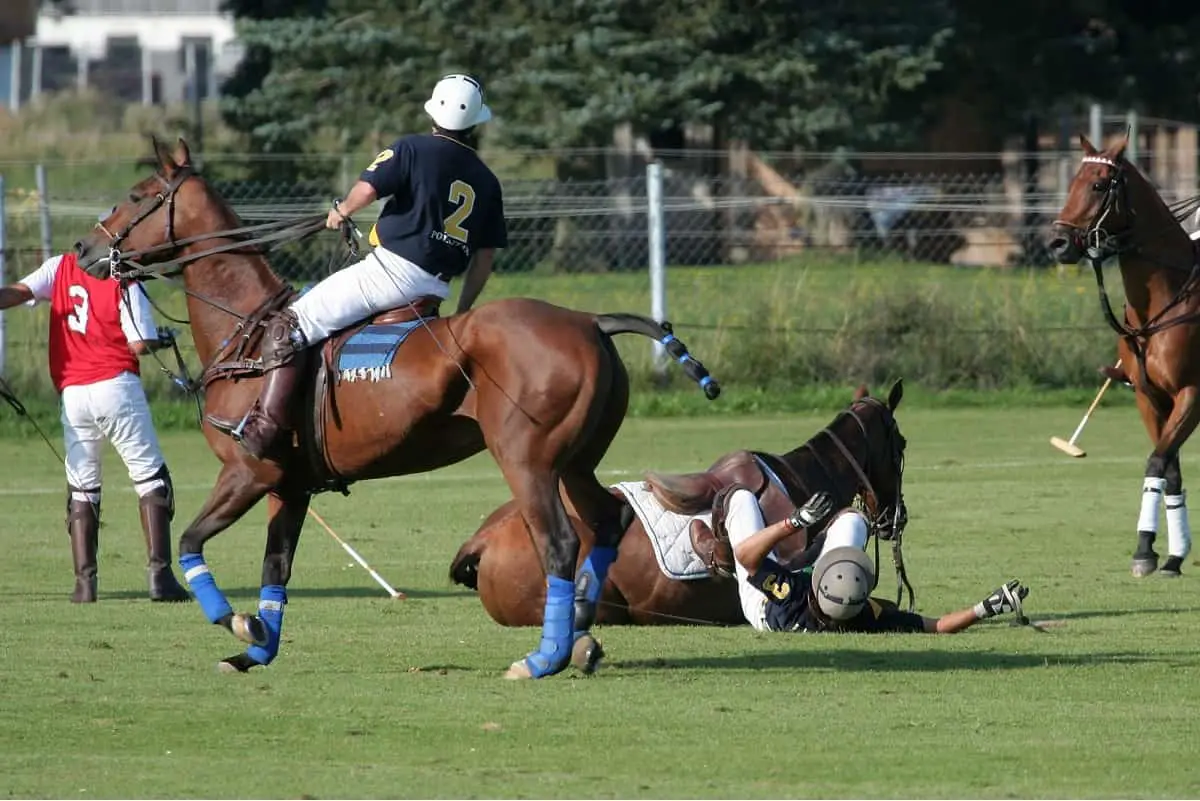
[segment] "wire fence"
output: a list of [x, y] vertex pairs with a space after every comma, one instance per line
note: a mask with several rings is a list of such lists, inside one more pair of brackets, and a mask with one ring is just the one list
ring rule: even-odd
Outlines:
[[[663, 205], [668, 265], [731, 265], [777, 261], [807, 255], [993, 266], [1049, 264], [1043, 245], [1049, 223], [1062, 204], [1075, 156], [1050, 152], [1019, 161], [1001, 154], [864, 154], [852, 160], [832, 154], [797, 156], [691, 152], [663, 158]], [[593, 272], [645, 270], [649, 256], [646, 160], [630, 153], [569, 153], [572, 159], [589, 158], [603, 177], [569, 180], [531, 177], [561, 154], [499, 153], [493, 158], [504, 187], [510, 244], [498, 261], [499, 271]], [[7, 188], [9, 278], [46, 253], [67, 247], [147, 172], [133, 160], [47, 164], [39, 185], [37, 164], [0, 162]], [[370, 156], [212, 156], [203, 165], [214, 186], [247, 222], [260, 222], [320, 211], [348, 188]], [[320, 279], [335, 241], [332, 236], [320, 236], [284, 249], [272, 265], [293, 281]], [[1167, 200], [1174, 200], [1196, 191], [1194, 185], [1163, 187]], [[265, 180], [242, 177], [266, 166], [279, 178]], [[287, 178], [288, 174], [319, 176], [307, 179]], [[377, 210], [362, 211], [365, 223]]]

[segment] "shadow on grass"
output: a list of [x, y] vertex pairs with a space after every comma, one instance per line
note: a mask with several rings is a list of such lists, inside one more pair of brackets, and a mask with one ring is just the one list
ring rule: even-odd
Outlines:
[[1026, 654], [964, 651], [923, 651], [803, 650], [793, 650], [730, 655], [614, 661], [612, 667], [624, 669], [667, 670], [705, 669], [723, 670], [822, 669], [843, 672], [911, 672], [977, 670], [1011, 670], [1044, 667], [1166, 663], [1181, 667], [1200, 667], [1200, 653], [1149, 654], [1138, 652], [1106, 652], [1086, 654]]

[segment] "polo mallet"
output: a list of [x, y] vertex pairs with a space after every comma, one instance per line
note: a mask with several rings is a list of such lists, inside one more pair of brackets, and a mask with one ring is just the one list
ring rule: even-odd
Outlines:
[[385, 589], [394, 600], [402, 600], [406, 598], [405, 594], [395, 589], [376, 571], [347, 543], [332, 529], [318, 513], [313, 510], [310, 505], [308, 512], [327, 532], [359, 565], [365, 569], [378, 584]]
[[[1051, 437], [1050, 442], [1054, 447], [1075, 458], [1081, 458], [1086, 456], [1086, 452], [1076, 445], [1077, 441], [1091, 414], [1095, 410], [1104, 394], [1112, 382], [1112, 378], [1107, 378], [1097, 395], [1083, 416], [1081, 421], [1069, 440], [1065, 441], [1058, 437]], [[1115, 367], [1119, 369], [1122, 361], [1118, 360]]]

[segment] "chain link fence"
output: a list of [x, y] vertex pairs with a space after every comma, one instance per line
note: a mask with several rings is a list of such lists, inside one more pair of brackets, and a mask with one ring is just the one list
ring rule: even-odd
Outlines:
[[[1003, 154], [869, 154], [852, 159], [828, 154], [812, 155], [684, 152], [663, 157], [666, 258], [668, 265], [730, 265], [769, 262], [804, 256], [876, 260], [892, 259], [980, 266], [1044, 265], [1049, 262], [1042, 243], [1077, 162], [1075, 155], [1051, 153], [1018, 160]], [[645, 270], [649, 258], [646, 160], [630, 154], [597, 151], [586, 154], [602, 175], [589, 179], [560, 180], [530, 175], [550, 172], [563, 154], [500, 153], [488, 155], [503, 183], [511, 243], [497, 262], [499, 271], [596, 272]], [[48, 252], [66, 248], [148, 171], [135, 160], [46, 164], [44, 188], [36, 180], [37, 164], [0, 162], [6, 185], [8, 279]], [[289, 156], [213, 156], [203, 164], [211, 182], [249, 224], [318, 212], [350, 187], [369, 154]], [[306, 281], [322, 278], [337, 238], [322, 234], [282, 250], [272, 264], [291, 280]], [[1186, 187], [1163, 189], [1168, 202], [1190, 193]], [[267, 166], [273, 180], [247, 178]], [[378, 209], [362, 211], [360, 223], [367, 223]]]

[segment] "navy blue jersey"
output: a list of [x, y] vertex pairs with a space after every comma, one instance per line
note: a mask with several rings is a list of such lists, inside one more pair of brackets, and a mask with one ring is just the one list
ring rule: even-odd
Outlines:
[[465, 273], [472, 255], [480, 249], [507, 247], [507, 236], [500, 182], [473, 149], [450, 138], [434, 134], [404, 136], [378, 155], [360, 176], [373, 187], [380, 198], [389, 197], [371, 233], [370, 242], [409, 260], [432, 274], [452, 277]]
[[897, 606], [889, 602], [871, 598], [859, 614], [849, 620], [834, 623], [823, 619], [811, 607], [811, 566], [798, 571], [788, 570], [770, 558], [764, 559], [757, 572], [749, 577], [749, 582], [767, 596], [766, 622], [770, 630], [790, 632], [802, 631], [813, 632], [830, 630], [873, 633], [892, 632], [907, 632], [918, 633], [924, 631], [924, 618], [920, 615], [901, 611]]

